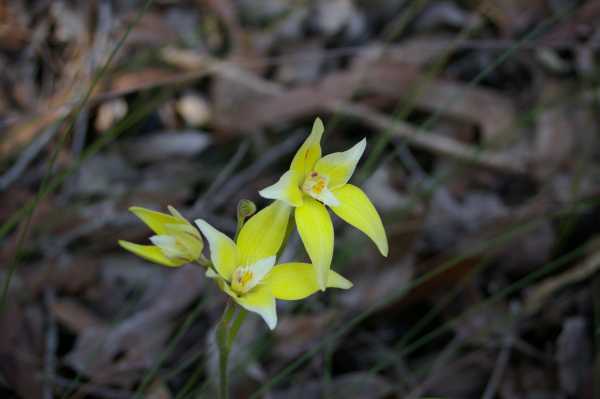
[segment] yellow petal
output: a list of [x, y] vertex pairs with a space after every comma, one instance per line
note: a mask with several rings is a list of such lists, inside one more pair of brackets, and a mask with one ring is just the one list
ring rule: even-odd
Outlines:
[[302, 145], [293, 158], [290, 169], [297, 173], [299, 176], [303, 177], [312, 170], [316, 162], [321, 156], [321, 148], [320, 143], [324, 130], [323, 124], [320, 118], [316, 118], [309, 136]]
[[267, 324], [270, 329], [273, 330], [277, 323], [277, 318], [275, 298], [268, 287], [263, 285], [256, 286], [256, 288], [249, 292], [240, 296], [233, 297], [239, 305], [252, 312], [259, 314]]
[[351, 281], [342, 276], [336, 272], [332, 270], [331, 269], [329, 273], [327, 287], [330, 288], [348, 289], [352, 288], [353, 284]]
[[200, 256], [202, 252], [204, 245], [199, 233], [192, 235], [188, 233], [182, 233], [172, 232], [171, 234], [184, 249], [190, 261], [196, 261]]
[[357, 164], [364, 152], [366, 145], [366, 139], [363, 139], [347, 151], [329, 154], [319, 159], [315, 165], [315, 171], [328, 178], [328, 188], [333, 189], [339, 187], [347, 183], [354, 172]]
[[359, 188], [350, 184], [347, 184], [339, 188], [332, 190], [341, 204], [337, 206], [331, 206], [332, 211], [342, 219], [363, 232], [374, 242], [383, 256], [388, 256], [388, 243], [385, 231], [380, 217], [374, 206], [363, 191]]
[[305, 248], [316, 270], [318, 286], [321, 290], [325, 290], [332, 259], [334, 242], [334, 236], [333, 227], [330, 216], [323, 204], [311, 198], [305, 198], [303, 206], [296, 208], [295, 213], [295, 217], [297, 228]]
[[132, 207], [128, 209], [137, 216], [152, 230], [158, 235], [162, 235], [166, 233], [166, 225], [173, 224], [186, 224], [187, 222], [178, 218], [174, 216], [159, 212], [140, 207]]
[[183, 219], [183, 223], [173, 224], [169, 223], [164, 225], [165, 233], [162, 234], [171, 235], [187, 234], [195, 237], [199, 239], [201, 238], [199, 233], [197, 229], [193, 227], [190, 223]]
[[[277, 299], [290, 300], [299, 300], [308, 297], [319, 290], [315, 269], [311, 264], [305, 263], [288, 263], [275, 266], [263, 283], [271, 288], [272, 293]], [[327, 281], [327, 288], [338, 288], [347, 289], [353, 287], [351, 282], [332, 270], [330, 270]]]
[[161, 249], [153, 245], [144, 245], [136, 244], [122, 240], [117, 241], [121, 247], [149, 261], [160, 264], [165, 266], [174, 267], [180, 266], [188, 262], [183, 259], [171, 259], [165, 256]]
[[150, 237], [150, 241], [157, 247], [162, 251], [162, 253], [170, 259], [188, 259], [182, 248], [178, 244], [177, 246], [177, 241], [174, 236], [164, 235], [155, 235]]
[[289, 205], [295, 207], [302, 205], [302, 193], [299, 187], [301, 178], [297, 173], [292, 170], [289, 170], [281, 176], [278, 182], [260, 191], [258, 194], [265, 198], [284, 201]]
[[237, 241], [237, 245], [240, 262], [239, 265], [250, 265], [262, 259], [277, 255], [280, 248], [285, 237], [291, 209], [287, 204], [281, 201], [275, 201], [257, 213], [253, 216], [245, 223], [240, 232]]
[[211, 261], [218, 272], [225, 280], [229, 281], [238, 263], [238, 257], [235, 243], [227, 236], [213, 227], [201, 218], [194, 221], [200, 229], [209, 244]]

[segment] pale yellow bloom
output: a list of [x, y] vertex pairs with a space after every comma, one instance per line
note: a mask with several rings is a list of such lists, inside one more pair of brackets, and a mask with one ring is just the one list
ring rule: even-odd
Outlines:
[[[220, 288], [230, 296], [241, 306], [260, 315], [272, 330], [277, 325], [276, 299], [291, 300], [302, 299], [318, 291], [317, 279], [313, 266], [305, 263], [289, 263], [276, 265], [276, 256], [284, 240], [291, 209], [283, 203], [277, 201], [268, 206], [249, 219], [241, 229], [236, 242], [201, 219], [195, 221], [208, 243], [213, 268], [208, 269], [207, 276], [215, 279]], [[328, 287], [342, 288], [346, 289], [352, 286], [351, 282], [331, 270], [328, 279]]]
[[322, 157], [320, 142], [324, 129], [322, 121], [318, 117], [314, 123], [311, 133], [294, 156], [289, 170], [283, 174], [279, 181], [259, 192], [262, 197], [280, 201], [295, 209], [295, 219], [298, 231], [309, 256], [316, 270], [318, 283], [321, 290], [326, 288], [333, 254], [334, 238], [333, 225], [325, 204], [338, 216], [363, 232], [374, 242], [382, 255], [388, 256], [388, 243], [385, 231], [380, 217], [372, 203], [361, 189], [348, 183], [366, 147], [366, 139], [362, 140], [347, 151], [334, 153]]
[[204, 246], [201, 235], [196, 228], [189, 222], [174, 208], [170, 206], [168, 208], [171, 214], [167, 214], [150, 210], [140, 207], [132, 207], [128, 209], [141, 219], [155, 234], [149, 238], [154, 245], [142, 245], [120, 240], [119, 243], [123, 248], [139, 256], [152, 262], [167, 266], [174, 267], [180, 266], [184, 264], [196, 261], [201, 255]]

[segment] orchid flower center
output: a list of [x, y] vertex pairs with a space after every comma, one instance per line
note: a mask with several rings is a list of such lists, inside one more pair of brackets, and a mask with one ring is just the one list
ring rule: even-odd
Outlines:
[[275, 255], [270, 257], [261, 259], [249, 265], [237, 266], [233, 272], [229, 284], [229, 286], [234, 293], [239, 296], [249, 292], [259, 285], [266, 277], [268, 275], [275, 264]]
[[311, 171], [307, 176], [304, 181], [302, 185], [302, 191], [314, 198], [318, 198], [323, 192], [327, 187], [328, 179], [324, 176], [315, 171]]
[[249, 266], [241, 266], [235, 269], [231, 282], [231, 289], [238, 294], [242, 294], [247, 292], [256, 286], [259, 281], [258, 276], [255, 275]]

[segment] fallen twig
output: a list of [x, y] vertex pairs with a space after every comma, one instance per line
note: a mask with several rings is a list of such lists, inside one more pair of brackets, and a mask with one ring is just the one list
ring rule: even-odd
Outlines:
[[305, 136], [299, 133], [290, 136], [281, 143], [271, 148], [259, 158], [256, 162], [234, 177], [217, 192], [214, 196], [214, 200], [209, 203], [203, 208], [193, 208], [192, 213], [205, 213], [213, 211], [217, 209], [221, 206], [245, 184], [249, 182], [284, 156], [294, 151]]
[[46, 128], [46, 130], [42, 134], [34, 139], [31, 143], [21, 154], [17, 160], [0, 178], [0, 191], [3, 191], [9, 188], [22, 174], [28, 166], [39, 154], [52, 139], [59, 132], [61, 124], [59, 123], [55, 123]]
[[545, 302], [554, 294], [561, 289], [569, 285], [574, 284], [588, 278], [600, 270], [600, 251], [597, 251], [590, 255], [581, 263], [556, 276], [550, 277], [542, 281], [538, 284], [532, 287], [527, 290], [524, 302], [524, 310], [525, 314], [531, 316], [541, 309]]
[[207, 199], [214, 198], [216, 193], [231, 176], [239, 166], [249, 148], [249, 142], [245, 140], [238, 148], [234, 155], [226, 165], [219, 173], [213, 181], [213, 183], [206, 189], [204, 193], [195, 203], [192, 208], [191, 213], [194, 213], [206, 208], [206, 206], [212, 206], [207, 203]]
[[509, 173], [523, 175], [528, 173], [523, 160], [508, 156], [503, 153], [490, 152], [477, 147], [461, 143], [447, 137], [422, 131], [406, 123], [394, 120], [365, 106], [340, 102], [336, 102], [331, 105], [331, 110], [339, 113], [358, 118], [375, 128], [388, 132], [393, 136], [405, 140], [409, 144], [429, 151], [465, 162]]
[[[44, 368], [44, 372], [48, 379], [52, 379], [55, 375], [56, 365], [56, 352], [58, 345], [58, 336], [55, 318], [53, 313], [49, 309], [52, 307], [55, 300], [55, 294], [53, 289], [49, 288], [45, 291], [44, 301], [45, 299], [45, 304], [48, 310], [46, 313], [47, 317], [46, 340]], [[50, 384], [44, 383], [43, 386], [43, 391], [44, 399], [51, 399], [54, 397], [52, 388]]]
[[496, 393], [505, 371], [509, 361], [514, 339], [512, 333], [507, 336], [503, 343], [502, 349], [497, 359], [496, 364], [493, 371], [489, 381], [483, 394], [481, 399], [492, 399], [496, 397]]

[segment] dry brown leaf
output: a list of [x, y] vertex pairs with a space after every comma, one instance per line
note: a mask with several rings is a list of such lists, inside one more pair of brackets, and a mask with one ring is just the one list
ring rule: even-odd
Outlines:
[[[576, 137], [572, 106], [567, 103], [547, 108], [542, 111], [537, 120], [536, 136], [533, 151], [532, 157], [536, 164], [538, 172], [541, 176], [547, 176], [562, 166], [565, 161], [572, 159], [575, 146]], [[561, 92], [564, 92], [563, 88], [559, 82], [553, 81], [545, 81], [544, 88], [540, 101], [544, 102], [561, 97]]]
[[51, 304], [50, 309], [59, 323], [63, 325], [68, 329], [78, 335], [86, 329], [103, 325], [104, 323], [88, 309], [78, 302], [71, 299], [66, 299], [62, 300], [57, 300]]
[[[157, 12], [150, 11], [143, 14], [138, 23], [134, 25], [127, 42], [127, 46], [143, 45], [148, 47], [165, 45], [178, 41], [178, 35], [165, 21], [164, 14]], [[136, 16], [134, 12], [123, 21], [123, 26], [128, 26], [128, 23], [132, 22]]]
[[[459, 398], [480, 397], [485, 387], [485, 383], [489, 379], [490, 371], [493, 367], [491, 359], [483, 353], [475, 351], [465, 355], [458, 355], [458, 359], [445, 362], [444, 367], [440, 367], [435, 374], [427, 377], [428, 389], [429, 397], [438, 398]], [[438, 358], [439, 354], [434, 357]]]
[[219, 18], [224, 22], [228, 29], [233, 41], [232, 46], [234, 47], [234, 51], [245, 51], [243, 47], [246, 43], [243, 36], [244, 32], [238, 20], [237, 13], [237, 4], [231, 0], [202, 0], [202, 2], [212, 9]]
[[421, 31], [433, 31], [447, 27], [461, 28], [465, 29], [469, 28], [475, 30], [481, 28], [483, 20], [479, 15], [464, 9], [454, 2], [448, 1], [437, 2], [429, 3], [415, 20], [415, 28]]
[[79, 336], [74, 348], [67, 357], [69, 363], [73, 368], [96, 381], [108, 382], [128, 386], [138, 378], [141, 370], [151, 367], [161, 353], [174, 325], [172, 319], [190, 305], [199, 295], [205, 282], [204, 271], [200, 268], [192, 265], [173, 271], [164, 290], [151, 305], [113, 327], [92, 325], [85, 329]]
[[[375, 305], [379, 305], [383, 299], [401, 292], [405, 288], [409, 285], [414, 273], [413, 258], [407, 255], [402, 262], [392, 265], [387, 265], [385, 269], [374, 272], [372, 270], [368, 273], [354, 279], [361, 282], [351, 289], [339, 294], [339, 301], [351, 309], [361, 310], [368, 309]], [[394, 303], [387, 303], [386, 306], [392, 305]]]
[[542, 40], [550, 43], [555, 42], [575, 42], [581, 39], [582, 35], [591, 34], [597, 26], [597, 22], [600, 15], [600, 2], [594, 1], [588, 1], [575, 10], [572, 9], [573, 5], [564, 4], [562, 10], [563, 14], [570, 16], [559, 24], [555, 24], [553, 29], [543, 36]]
[[27, 26], [27, 16], [24, 7], [26, 7], [19, 2], [13, 2], [5, 0], [0, 2], [0, 48], [12, 50], [16, 50], [21, 48], [29, 42], [30, 36], [30, 32]]
[[[408, 38], [401, 43], [392, 45], [388, 44], [384, 46], [375, 46], [375, 48], [367, 51], [394, 62], [410, 64], [417, 66], [424, 66], [436, 59], [442, 57], [447, 54], [448, 50], [454, 45], [456, 40], [451, 37], [444, 36], [424, 35]], [[379, 55], [380, 51], [384, 52]]]
[[541, 14], [543, 10], [544, 4], [543, 0], [532, 0], [528, 1], [512, 0], [489, 0], [479, 1], [471, 0], [472, 4], [478, 6], [479, 12], [494, 22], [506, 37], [519, 32], [527, 26], [537, 14]]
[[441, 187], [434, 192], [430, 201], [424, 227], [425, 239], [434, 252], [453, 247], [468, 234], [474, 234], [487, 226], [491, 226], [498, 220], [509, 215], [509, 210], [495, 193], [471, 191], [467, 193], [461, 198], [456, 198], [446, 187]]
[[55, 40], [62, 43], [71, 43], [86, 40], [88, 32], [88, 27], [85, 21], [85, 3], [69, 3], [61, 1], [55, 1], [50, 4], [49, 11], [54, 23], [53, 35]]
[[61, 109], [53, 109], [53, 110], [31, 119], [14, 125], [8, 129], [6, 133], [0, 141], [0, 156], [5, 157], [14, 155], [18, 151], [25, 145], [30, 142], [45, 128], [66, 114], [65, 110]]
[[170, 131], [158, 132], [153, 134], [145, 135], [129, 142], [125, 149], [128, 159], [134, 162], [143, 163], [165, 161], [176, 159], [190, 158], [199, 154], [211, 144], [211, 140], [208, 135], [199, 131], [190, 129], [181, 131]]
[[524, 308], [525, 313], [529, 315], [533, 315], [541, 309], [545, 304], [555, 293], [564, 288], [589, 278], [600, 270], [600, 251], [593, 252], [582, 262], [577, 264], [573, 267], [560, 274], [545, 279], [533, 286], [529, 288], [525, 291]]
[[31, 378], [40, 371], [41, 366], [40, 359], [42, 355], [39, 345], [36, 345], [35, 339], [43, 339], [43, 332], [40, 325], [33, 320], [27, 317], [25, 307], [17, 304], [16, 297], [9, 294], [7, 305], [0, 314], [0, 373], [4, 381], [23, 398], [42, 398], [42, 384], [40, 379]]
[[295, 358], [307, 350], [318, 340], [322, 337], [336, 313], [332, 311], [328, 311], [313, 315], [284, 316], [281, 318], [275, 331], [276, 343], [274, 349], [276, 355], [288, 360]]
[[562, 330], [557, 340], [557, 351], [556, 358], [558, 365], [558, 370], [560, 385], [564, 392], [574, 397], [582, 392], [583, 383], [591, 373], [592, 359], [592, 346], [587, 333], [587, 324], [585, 318], [578, 316], [566, 319], [563, 323]]
[[[40, 295], [46, 287], [52, 287], [58, 291], [70, 294], [80, 294], [88, 287], [94, 285], [97, 281], [98, 275], [99, 259], [88, 255], [70, 257], [65, 256], [50, 260], [50, 259], [34, 268], [23, 272], [24, 280], [27, 285], [29, 293], [33, 296]], [[57, 229], [55, 231], [57, 235], [61, 234]]]
[[164, 69], [148, 67], [140, 71], [122, 73], [112, 79], [110, 90], [112, 92], [127, 92], [139, 90], [143, 88], [152, 87], [165, 81], [171, 81], [179, 77], [179, 73], [177, 73]]
[[265, 100], [259, 101], [245, 100], [238, 105], [237, 118], [231, 119], [230, 114], [218, 109], [215, 116], [218, 123], [228, 128], [247, 132], [322, 112], [335, 102], [341, 100], [349, 100], [356, 92], [370, 93], [397, 99], [404, 98], [412, 93], [411, 87], [417, 82], [429, 82], [419, 87], [419, 96], [412, 98], [416, 108], [420, 108], [477, 124], [482, 128], [484, 143], [496, 146], [512, 143], [516, 130], [509, 128], [515, 125], [516, 117], [514, 106], [509, 98], [487, 89], [475, 88], [465, 84], [439, 79], [429, 79], [412, 65], [392, 62], [386, 58], [373, 60], [362, 60], [349, 70], [332, 73], [314, 84], [303, 85], [277, 95], [270, 95]]
[[164, 382], [157, 378], [150, 386], [144, 396], [147, 399], [170, 399], [173, 397], [168, 387]]

